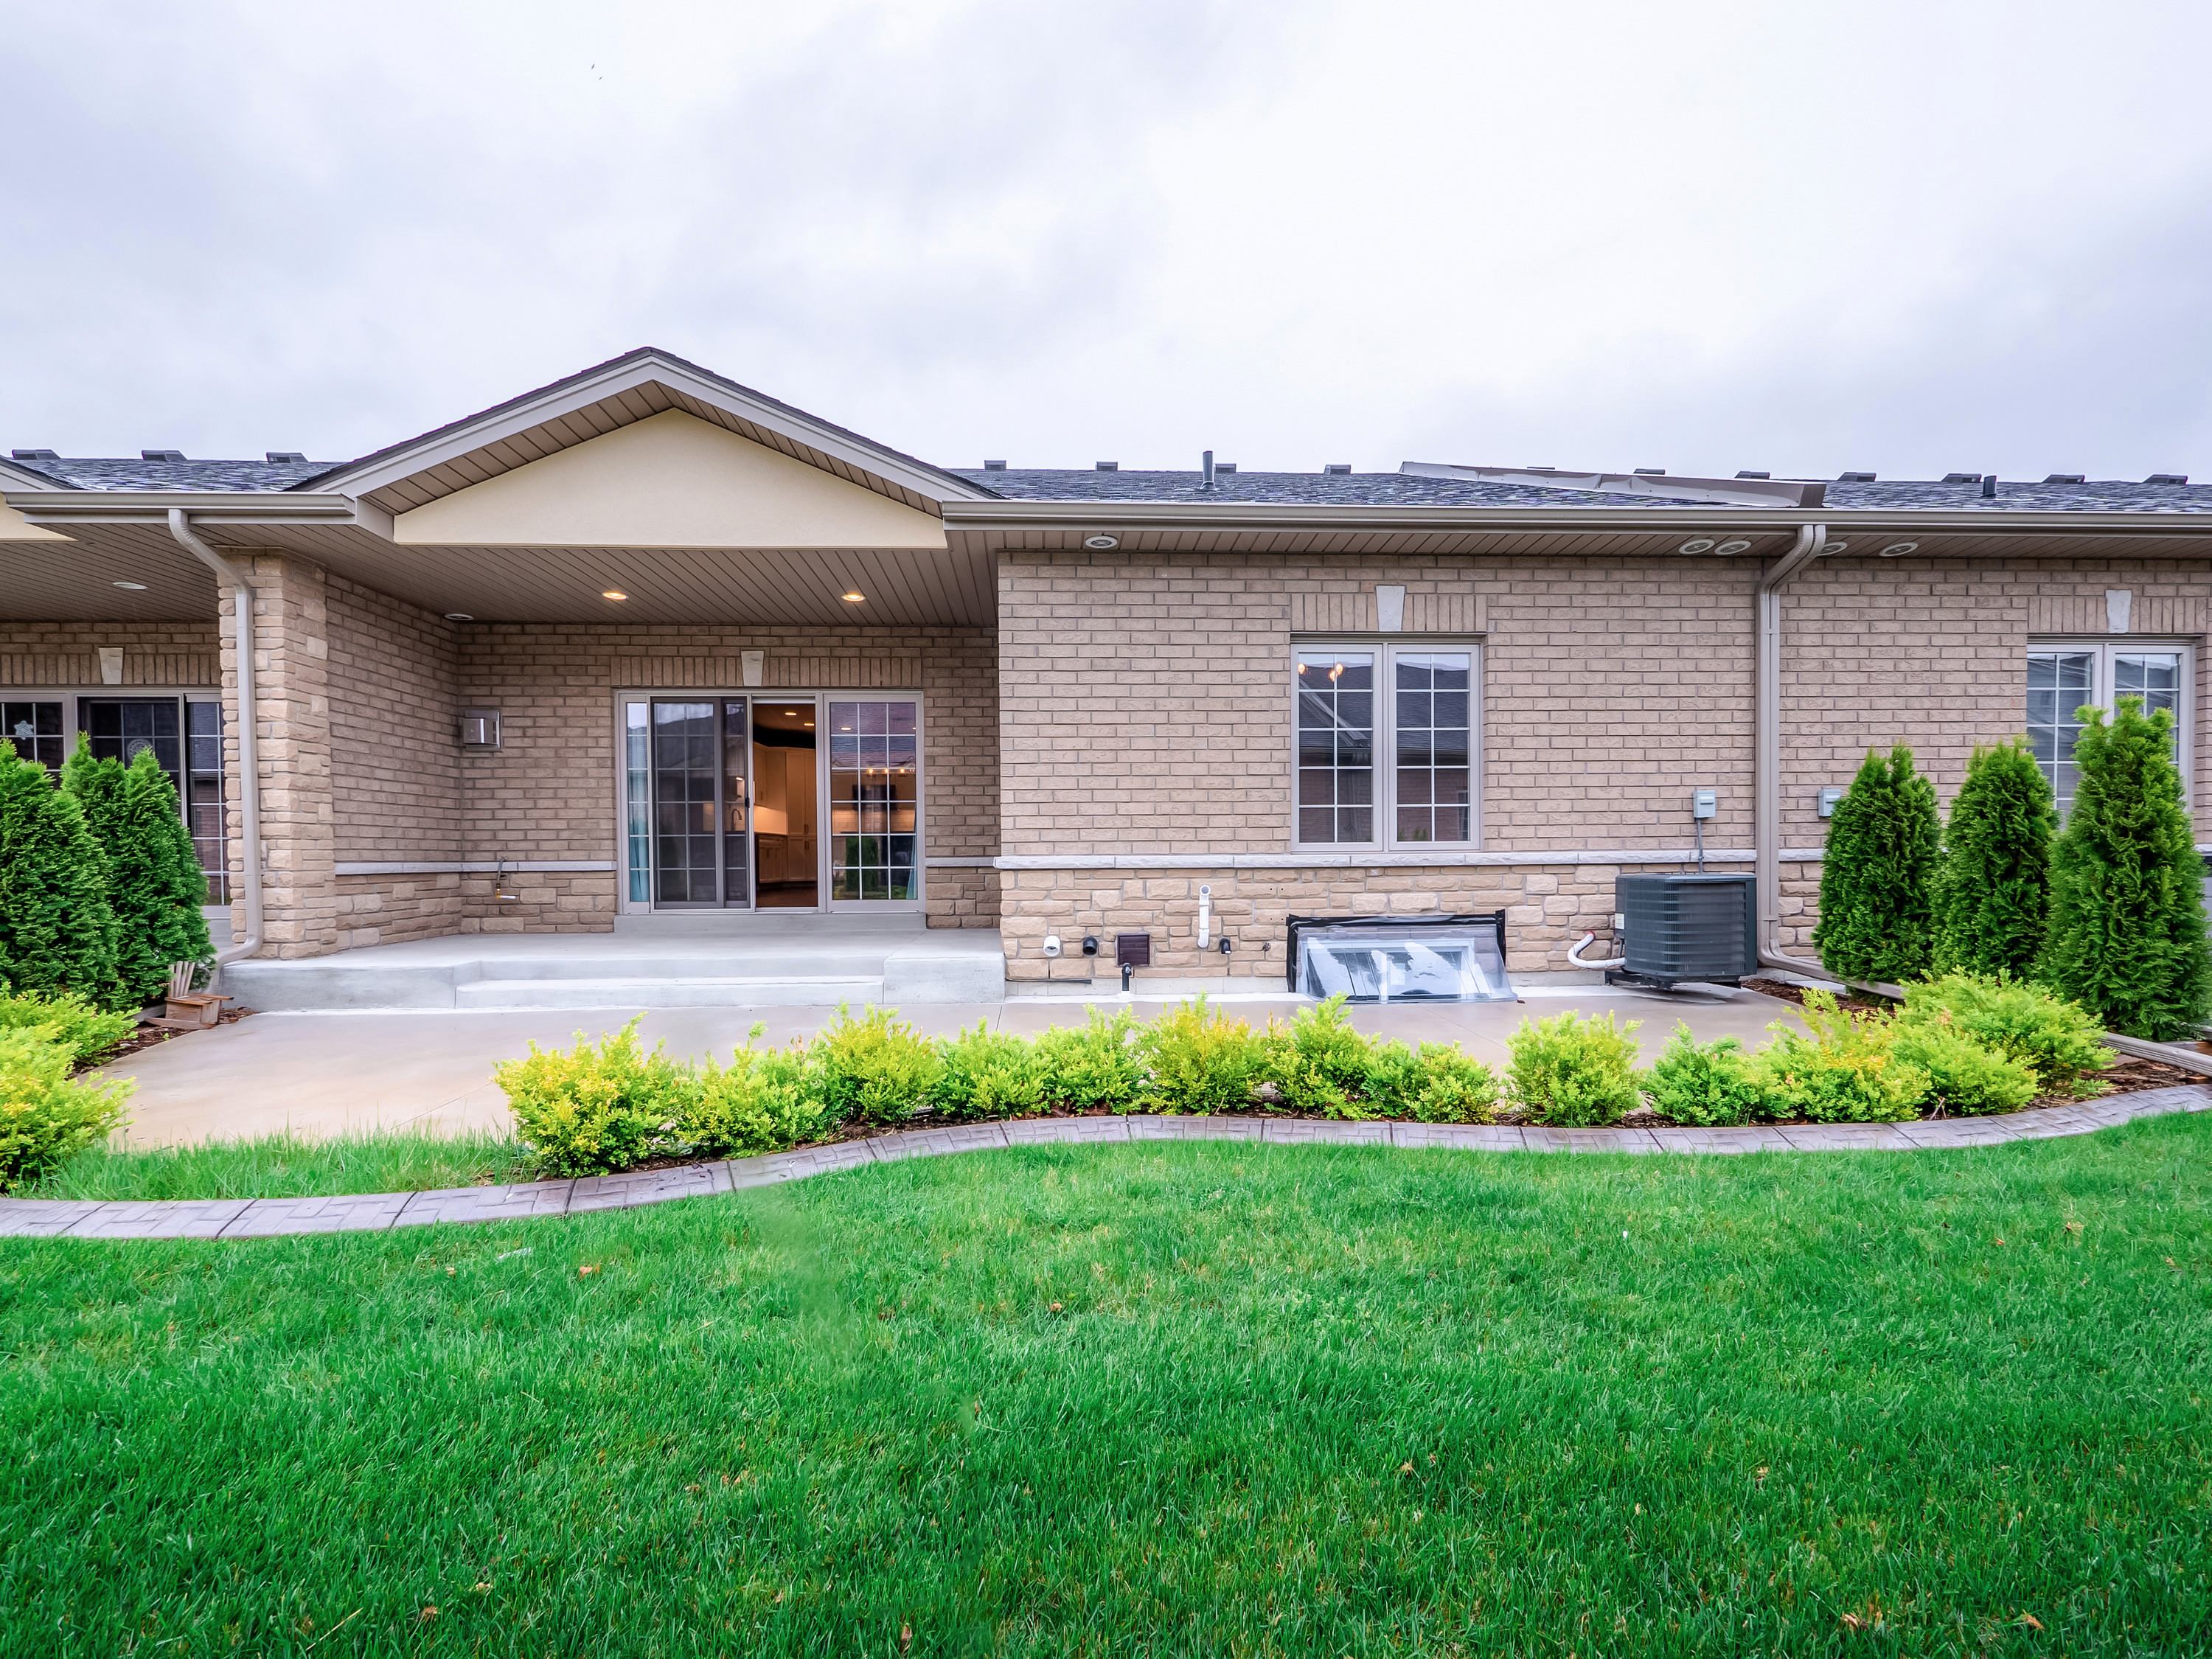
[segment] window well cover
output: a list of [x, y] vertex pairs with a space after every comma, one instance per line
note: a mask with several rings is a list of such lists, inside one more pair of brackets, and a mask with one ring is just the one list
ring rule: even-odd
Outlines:
[[1316, 997], [1342, 995], [1352, 1002], [1516, 1000], [1504, 963], [1504, 914], [1403, 918], [1290, 917], [1290, 988]]

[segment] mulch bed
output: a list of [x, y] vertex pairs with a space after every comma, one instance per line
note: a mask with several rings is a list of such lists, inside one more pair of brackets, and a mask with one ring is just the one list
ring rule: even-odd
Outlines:
[[[106, 1054], [78, 1068], [79, 1073], [100, 1069], [123, 1059], [179, 1037], [194, 1034], [141, 1024], [125, 1041]], [[242, 1008], [227, 1010], [219, 1015], [216, 1024], [220, 1025], [232, 1024], [252, 1014], [256, 1011]]]

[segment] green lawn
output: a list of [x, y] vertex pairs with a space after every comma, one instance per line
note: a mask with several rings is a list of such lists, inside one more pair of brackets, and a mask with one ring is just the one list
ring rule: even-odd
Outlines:
[[434, 1189], [532, 1180], [529, 1155], [509, 1138], [479, 1133], [455, 1136], [410, 1131], [377, 1131], [319, 1139], [283, 1133], [244, 1139], [208, 1141], [172, 1149], [125, 1150], [102, 1145], [81, 1152], [13, 1196], [39, 1199], [153, 1200], [309, 1196]]
[[2184, 1654], [2211, 1644], [2212, 1121], [2167, 1118], [2082, 1139], [1948, 1153], [1619, 1158], [1208, 1144], [1016, 1150], [876, 1167], [732, 1198], [531, 1224], [233, 1244], [0, 1243], [0, 1653], [792, 1653], [911, 1654]]

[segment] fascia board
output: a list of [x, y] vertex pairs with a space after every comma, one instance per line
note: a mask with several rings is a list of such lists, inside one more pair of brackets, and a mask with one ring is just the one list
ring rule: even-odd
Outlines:
[[194, 523], [281, 523], [357, 522], [374, 529], [374, 508], [359, 509], [352, 498], [333, 495], [295, 495], [282, 493], [131, 491], [8, 491], [0, 494], [0, 500], [35, 524], [88, 523], [166, 523], [169, 510], [182, 509], [191, 514]]
[[75, 491], [77, 487], [63, 481], [58, 481], [25, 467], [9, 459], [0, 459], [0, 483], [9, 489], [47, 493]]
[[655, 381], [935, 501], [993, 499], [974, 487], [877, 450], [779, 406], [736, 394], [684, 368], [657, 358], [618, 364], [605, 373], [569, 385], [368, 466], [326, 475], [325, 483], [362, 496], [526, 431], [579, 409]]
[[1778, 510], [1682, 505], [1662, 507], [1489, 507], [1226, 503], [995, 501], [945, 505], [947, 525], [997, 527], [1062, 528], [1084, 526], [1168, 530], [1437, 531], [1588, 532], [1595, 530], [1703, 533], [1710, 529], [1784, 532], [1806, 524], [1826, 524], [1832, 532], [2116, 534], [2212, 537], [2212, 514], [2051, 513], [1929, 509], [1823, 508]]

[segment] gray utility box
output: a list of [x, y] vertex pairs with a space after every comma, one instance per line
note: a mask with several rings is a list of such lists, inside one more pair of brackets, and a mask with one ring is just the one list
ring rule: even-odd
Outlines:
[[1616, 878], [1615, 909], [1621, 920], [1620, 954], [1625, 959], [1621, 977], [1665, 985], [1684, 981], [1732, 983], [1759, 971], [1754, 875], [1638, 874]]

